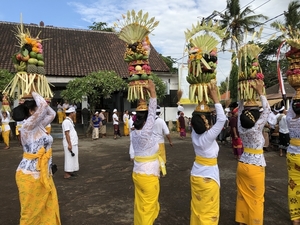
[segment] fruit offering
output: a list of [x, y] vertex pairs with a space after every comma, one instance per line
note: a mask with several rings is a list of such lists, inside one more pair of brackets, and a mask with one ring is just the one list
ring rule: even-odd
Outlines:
[[188, 41], [187, 50], [189, 55], [188, 62], [188, 76], [186, 77], [187, 81], [190, 85], [189, 90], [189, 98], [191, 102], [197, 102], [195, 101], [204, 102], [205, 105], [209, 102], [208, 93], [208, 87], [211, 83], [216, 84], [217, 53], [217, 46], [219, 42], [216, 37], [219, 37], [221, 40], [225, 37], [226, 29], [221, 29], [218, 23], [213, 23], [212, 21], [204, 22], [205, 21], [199, 22], [195, 25], [192, 25], [192, 29], [185, 32], [185, 36], [187, 43]]
[[115, 24], [115, 27], [120, 29], [118, 36], [120, 39], [126, 42], [126, 49], [124, 55], [124, 61], [128, 63], [128, 79], [129, 83], [128, 90], [128, 100], [131, 101], [138, 99], [145, 99], [147, 95], [144, 91], [144, 87], [148, 84], [148, 79], [152, 79], [151, 72], [151, 68], [149, 64], [150, 44], [149, 38], [148, 36], [159, 23], [154, 17], [148, 20], [148, 13], [143, 14], [142, 9], [137, 13], [133, 10], [127, 12], [127, 14], [122, 16], [124, 21], [119, 21], [119, 24]]
[[17, 53], [13, 54], [12, 59], [14, 66], [17, 72], [16, 74], [4, 91], [8, 93], [9, 96], [13, 96], [17, 87], [17, 94], [19, 99], [27, 95], [33, 90], [40, 94], [41, 96], [46, 97], [54, 97], [48, 83], [47, 79], [45, 76], [44, 62], [42, 41], [39, 37], [40, 32], [35, 38], [31, 35], [28, 29], [25, 30], [24, 26], [21, 19], [21, 23], [16, 28], [14, 32], [16, 37], [18, 41], [18, 45], [20, 49]]
[[288, 60], [289, 64], [288, 70], [286, 73], [289, 84], [296, 90], [296, 95], [295, 93], [294, 99], [300, 99], [300, 30], [298, 29], [294, 29], [290, 26], [287, 28], [283, 27], [285, 26], [280, 25], [280, 28], [286, 38], [286, 42], [290, 47], [290, 49], [285, 55]]
[[262, 48], [255, 44], [245, 44], [245, 45], [239, 48], [238, 55], [237, 55], [239, 63], [238, 80], [239, 78], [238, 87], [238, 98], [241, 99], [248, 101], [247, 105], [256, 105], [257, 94], [252, 87], [252, 86], [256, 84], [257, 79], [261, 80], [265, 79], [260, 66], [258, 59], [259, 54], [262, 52]]

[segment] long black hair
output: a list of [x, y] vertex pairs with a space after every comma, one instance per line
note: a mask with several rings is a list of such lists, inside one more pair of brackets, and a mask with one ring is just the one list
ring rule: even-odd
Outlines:
[[300, 99], [294, 99], [292, 104], [292, 108], [295, 113], [295, 114], [300, 115]]
[[202, 134], [209, 129], [212, 123], [211, 122], [211, 117], [210, 113], [201, 112], [193, 112], [192, 116], [191, 123], [192, 126], [194, 131], [198, 134]]
[[148, 115], [148, 111], [137, 111], [136, 114], [136, 119], [133, 124], [135, 129], [139, 130], [143, 128], [145, 122], [146, 122]]
[[16, 121], [22, 121], [30, 116], [30, 110], [36, 110], [34, 109], [38, 106], [37, 105], [35, 101], [36, 100], [27, 100], [22, 104], [13, 109], [12, 118]]

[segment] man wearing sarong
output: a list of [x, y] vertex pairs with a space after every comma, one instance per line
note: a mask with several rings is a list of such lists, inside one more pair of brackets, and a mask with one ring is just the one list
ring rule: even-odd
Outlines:
[[270, 107], [266, 98], [263, 94], [263, 86], [264, 84], [262, 80], [256, 80], [256, 85], [252, 86], [260, 97], [262, 104], [263, 110], [260, 114], [258, 107], [244, 109], [244, 102], [242, 99], [239, 103], [238, 110], [238, 130], [244, 146], [244, 151], [238, 163], [236, 179], [237, 189], [236, 211], [235, 218], [237, 223], [251, 225], [263, 225], [264, 200], [265, 184], [265, 168], [266, 164], [263, 152], [263, 147], [265, 141], [262, 132], [271, 111]]
[[114, 134], [114, 138], [115, 140], [117, 138], [117, 134], [120, 138], [121, 136], [119, 126], [119, 117], [117, 113], [117, 109], [114, 109], [113, 112], [112, 121], [113, 119]]
[[10, 147], [9, 138], [11, 129], [10, 128], [9, 121], [10, 123], [10, 113], [7, 111], [1, 111], [0, 116], [1, 116], [1, 120], [2, 126], [1, 124], [2, 136], [5, 145], [4, 149], [9, 149]]
[[99, 130], [101, 119], [99, 116], [99, 112], [97, 111], [92, 118], [93, 127], [92, 138], [94, 140], [100, 139], [99, 138]]
[[160, 106], [157, 106], [156, 113], [154, 128], [153, 132], [154, 136], [157, 141], [159, 145], [159, 154], [166, 164], [166, 158], [165, 143], [164, 136], [166, 136], [168, 140], [171, 147], [173, 146], [171, 139], [170, 133], [168, 127], [163, 119], [162, 120], [159, 116], [161, 112]]
[[231, 116], [229, 124], [230, 128], [230, 132], [232, 140], [232, 145], [234, 157], [238, 160], [239, 160], [243, 152], [243, 147], [241, 138], [240, 138], [237, 126], [238, 116], [238, 108], [236, 108], [232, 110], [232, 116]]
[[[158, 200], [160, 189], [159, 179], [160, 173], [160, 165], [162, 165], [162, 161], [158, 154], [158, 144], [155, 139], [153, 134], [153, 130], [155, 119], [155, 114], [157, 103], [154, 81], [149, 80], [148, 86], [146, 86], [150, 93], [149, 107], [146, 111], [147, 105], [139, 105], [136, 110], [137, 114], [134, 124], [135, 129], [131, 132], [131, 138], [135, 156], [134, 161], [133, 173], [132, 176], [134, 184], [134, 225], [153, 225], [153, 224], [159, 213], [160, 207]], [[162, 167], [163, 175], [165, 171]], [[141, 107], [143, 111], [139, 111]]]
[[52, 122], [55, 117], [55, 111], [49, 107], [43, 97], [32, 91], [33, 100], [27, 100], [21, 105], [15, 108], [13, 112], [13, 119], [16, 121], [22, 121], [26, 120], [20, 129], [21, 133], [21, 140], [24, 152], [23, 157], [17, 169], [16, 176], [16, 182], [18, 187], [21, 212], [20, 225], [35, 225], [42, 224], [61, 225], [60, 218], [58, 200], [56, 189], [52, 177], [52, 172], [51, 168], [52, 160], [52, 150], [51, 146], [53, 142], [53, 138], [46, 132], [45, 127], [48, 124]]
[[227, 119], [221, 104], [219, 102], [217, 89], [216, 85], [213, 85], [209, 88], [210, 96], [214, 102], [217, 116], [216, 118], [216, 122], [212, 127], [210, 115], [210, 112], [202, 112], [199, 106], [193, 113], [191, 121], [192, 129], [191, 137], [196, 157], [192, 167], [190, 179], [191, 185], [191, 206], [190, 225], [217, 225], [219, 221], [220, 197], [220, 185], [219, 170], [217, 160], [219, 150], [219, 146], [216, 140], [217, 137], [221, 131]]
[[290, 138], [290, 144], [287, 149], [287, 159], [288, 181], [288, 199], [289, 211], [290, 217], [293, 222], [293, 225], [300, 225], [300, 198], [299, 194], [300, 190], [300, 177], [299, 173], [300, 169], [300, 99], [294, 99], [291, 104], [286, 116], [286, 120], [289, 131]]
[[62, 124], [63, 136], [63, 143], [65, 160], [64, 163], [64, 172], [65, 170], [64, 178], [67, 179], [72, 179], [76, 177], [76, 172], [79, 171], [78, 153], [78, 138], [73, 121], [74, 116], [75, 118], [76, 112], [75, 108], [70, 108], [66, 110], [66, 118], [63, 122]]

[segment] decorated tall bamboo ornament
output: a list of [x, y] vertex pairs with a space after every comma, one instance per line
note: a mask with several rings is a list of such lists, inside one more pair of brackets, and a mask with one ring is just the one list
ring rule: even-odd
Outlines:
[[189, 98], [191, 102], [198, 102], [198, 106], [196, 107], [195, 111], [200, 112], [209, 112], [210, 110], [208, 104], [209, 100], [209, 96], [208, 89], [210, 85], [216, 83], [217, 53], [217, 46], [219, 42], [215, 36], [220, 38], [222, 40], [226, 35], [226, 28], [222, 29], [221, 28], [218, 23], [215, 23], [211, 21], [205, 22], [200, 22], [198, 21], [196, 25], [192, 25], [192, 29], [185, 32], [185, 37], [188, 44], [187, 49], [189, 55], [188, 62], [188, 76], [186, 77], [187, 81], [190, 85], [189, 90]]
[[151, 74], [151, 68], [149, 64], [150, 46], [149, 35], [159, 23], [154, 17], [148, 19], [148, 13], [145, 13], [141, 10], [137, 13], [133, 10], [128, 11], [126, 15], [122, 15], [123, 19], [118, 21], [115, 26], [118, 31], [118, 37], [122, 40], [126, 42], [126, 48], [124, 56], [124, 61], [128, 63], [128, 75], [127, 77], [129, 82], [128, 87], [128, 95], [127, 100], [130, 101], [138, 100], [141, 101], [141, 105], [143, 105], [145, 100], [147, 99], [149, 95], [148, 91], [145, 91], [145, 88], [148, 84], [148, 80], [153, 78]]
[[41, 95], [41, 96], [50, 98], [54, 96], [53, 95], [46, 77], [45, 75], [44, 62], [43, 51], [43, 47], [42, 42], [47, 39], [39, 39], [40, 32], [34, 38], [29, 31], [30, 30], [24, 28], [21, 16], [21, 21], [19, 25], [17, 25], [14, 34], [18, 41], [18, 45], [20, 48], [20, 50], [12, 56], [12, 61], [16, 70], [16, 74], [4, 90], [3, 92], [7, 92], [9, 96], [14, 97], [16, 91], [19, 99], [24, 98], [32, 98], [31, 91], [34, 91]]
[[290, 49], [285, 55], [288, 60], [289, 64], [288, 70], [286, 73], [289, 84], [294, 88], [296, 92], [294, 98], [295, 99], [300, 99], [300, 30], [298, 29], [293, 28], [289, 26], [287, 28], [283, 26], [280, 25], [280, 28], [284, 35], [286, 39], [286, 43], [290, 46]]
[[[239, 65], [238, 76], [238, 98], [245, 101], [245, 107], [258, 107], [257, 101], [259, 97], [254, 89], [257, 80], [263, 80], [264, 76], [261, 68], [259, 62], [258, 58], [263, 49], [256, 44], [247, 43], [249, 44], [240, 45], [238, 50], [237, 57]], [[252, 42], [257, 35], [259, 39], [262, 31], [262, 27], [258, 33], [255, 32], [252, 37]], [[239, 44], [238, 40], [234, 36], [234, 40]], [[265, 88], [263, 88], [263, 92], [265, 95]], [[267, 42], [273, 38], [271, 37]], [[245, 39], [247, 39], [247, 33]]]

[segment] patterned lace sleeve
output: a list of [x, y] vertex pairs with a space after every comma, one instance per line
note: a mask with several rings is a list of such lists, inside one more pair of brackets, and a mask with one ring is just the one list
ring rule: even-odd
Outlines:
[[10, 118], [10, 114], [9, 111], [6, 111], [8, 120], [12, 119]]
[[295, 119], [296, 115], [293, 109], [292, 110], [293, 98], [290, 104], [290, 106], [287, 112], [286, 117], [286, 121], [289, 128], [290, 126], [290, 122], [294, 117]]
[[23, 126], [24, 126], [24, 129], [32, 130], [37, 127], [41, 124], [44, 126], [45, 126], [50, 123], [54, 119], [55, 115], [55, 113], [48, 105], [44, 98], [38, 94], [34, 92], [32, 92], [33, 97], [36, 102], [37, 106], [37, 109], [35, 113], [27, 119]]
[[271, 110], [268, 102], [265, 96], [263, 95], [260, 96], [260, 97], [262, 104], [263, 110], [258, 120], [255, 124], [255, 126], [258, 130], [262, 130], [267, 122], [268, 120], [269, 115], [271, 112]]
[[148, 133], [149, 136], [151, 136], [153, 132], [153, 130], [155, 119], [157, 104], [157, 99], [155, 98], [150, 98], [148, 109], [148, 116], [145, 124], [143, 128], [143, 133], [146, 134]]

